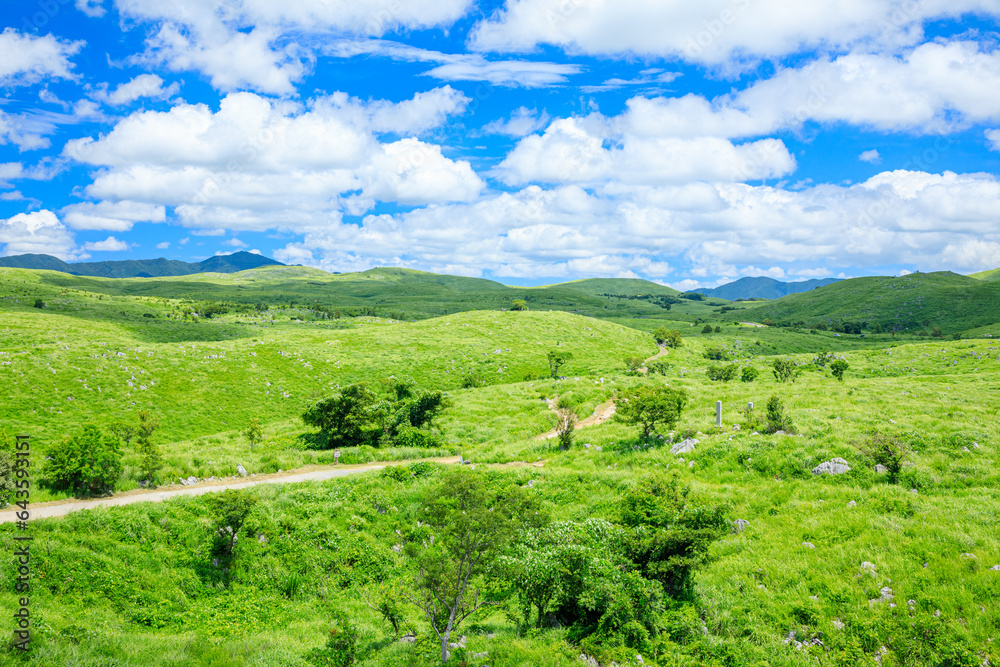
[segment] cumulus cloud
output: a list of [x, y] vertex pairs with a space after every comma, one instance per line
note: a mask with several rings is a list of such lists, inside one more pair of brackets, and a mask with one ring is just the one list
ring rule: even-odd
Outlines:
[[156, 243], [156, 248], [162, 250], [167, 249], [171, 246], [170, 242], [161, 242], [157, 244]]
[[858, 157], [859, 161], [866, 162], [873, 164], [879, 164], [881, 161], [881, 157], [878, 150], [871, 150], [863, 151]]
[[245, 248], [249, 245], [242, 241], [237, 238], [233, 238], [221, 243], [225, 245], [236, 248]]
[[[735, 181], [765, 179], [787, 174], [794, 170], [796, 163], [781, 140], [767, 139], [741, 145], [716, 137], [681, 138], [668, 136], [643, 136], [619, 129], [614, 121], [602, 124], [597, 117], [583, 119], [573, 118], [555, 120], [542, 135], [533, 135], [522, 139], [497, 168], [504, 182], [517, 185], [530, 182], [603, 184], [609, 181], [639, 185], [682, 183], [694, 181]], [[608, 139], [616, 145], [606, 146]]]
[[13, 185], [10, 181], [21, 177], [24, 171], [22, 163], [0, 163], [0, 188], [13, 188]]
[[0, 256], [6, 256], [24, 254], [48, 254], [67, 261], [78, 258], [73, 237], [52, 211], [42, 210], [33, 212], [18, 214], [10, 218], [0, 221], [0, 241], [4, 244]]
[[473, 200], [485, 186], [467, 162], [445, 157], [438, 146], [411, 137], [382, 144], [375, 134], [419, 132], [443, 122], [448, 115], [463, 108], [467, 98], [447, 86], [395, 104], [378, 101], [364, 103], [339, 94], [312, 101], [304, 111], [299, 105], [273, 101], [250, 93], [229, 94], [214, 112], [205, 105], [179, 105], [167, 112], [141, 111], [124, 118], [106, 137], [68, 141], [64, 154], [81, 162], [103, 168], [84, 192], [96, 200], [138, 202], [153, 206], [173, 206], [179, 223], [192, 228], [245, 230], [286, 229], [296, 230], [336, 223], [344, 211], [360, 215], [380, 200], [411, 205]]
[[927, 19], [955, 17], [969, 12], [998, 17], [1000, 10], [992, 0], [938, 0], [901, 4], [893, 0], [837, 3], [823, 2], [789, 3], [784, 0], [707, 0], [695, 3], [678, 0], [618, 0], [614, 3], [588, 0], [507, 0], [503, 8], [479, 23], [470, 34], [469, 47], [480, 51], [529, 52], [544, 44], [560, 47], [569, 53], [599, 56], [633, 54], [647, 57], [678, 58], [697, 63], [733, 66], [738, 63], [791, 54], [818, 47], [842, 49], [861, 44], [876, 44], [889, 49], [918, 42], [923, 37], [922, 24]]
[[520, 138], [544, 128], [549, 122], [549, 116], [544, 110], [540, 113], [535, 109], [529, 109], [522, 106], [513, 112], [509, 118], [496, 120], [487, 124], [481, 129], [481, 133], [486, 135], [495, 134]]
[[75, 5], [77, 9], [89, 17], [96, 18], [103, 16], [106, 12], [104, 6], [104, 0], [76, 0]]
[[97, 242], [88, 242], [83, 244], [83, 249], [88, 251], [111, 252], [119, 252], [128, 250], [130, 246], [126, 243], [117, 239], [113, 236], [109, 236], [105, 240]]
[[991, 150], [1000, 151], [1000, 129], [994, 129], [985, 131], [985, 136], [990, 146]]
[[177, 81], [164, 88], [164, 79], [154, 74], [143, 74], [135, 77], [131, 80], [118, 86], [114, 91], [108, 92], [104, 90], [96, 91], [94, 98], [113, 106], [123, 106], [144, 97], [156, 99], [165, 99], [178, 93], [180, 87]]
[[378, 36], [396, 29], [419, 29], [449, 25], [465, 13], [472, 0], [418, 0], [388, 5], [382, 0], [358, 0], [350, 2], [330, 2], [323, 0], [295, 0], [277, 3], [266, 0], [233, 0], [220, 6], [200, 0], [178, 0], [168, 3], [151, 0], [115, 0], [119, 10], [129, 18], [155, 26], [146, 41], [147, 49], [139, 60], [164, 65], [175, 71], [199, 71], [209, 78], [213, 86], [224, 91], [246, 88], [277, 95], [294, 95], [294, 85], [311, 70], [316, 55], [308, 44], [321, 42], [331, 34]]
[[76, 79], [70, 58], [82, 48], [84, 42], [80, 41], [71, 42], [61, 40], [51, 35], [38, 36], [23, 34], [8, 26], [0, 35], [0, 85], [8, 86], [33, 84], [46, 79]]
[[541, 61], [508, 60], [491, 61], [478, 54], [448, 54], [391, 41], [370, 39], [366, 40], [345, 40], [326, 46], [324, 52], [342, 58], [348, 58], [366, 55], [385, 57], [408, 62], [437, 62], [437, 66], [422, 74], [447, 81], [482, 81], [501, 86], [532, 88], [546, 87], [566, 83], [569, 76], [580, 73], [579, 65]]
[[133, 201], [104, 201], [96, 203], [88, 202], [71, 205], [61, 209], [66, 224], [75, 229], [84, 230], [129, 231], [136, 222], [150, 222], [163, 223], [166, 219], [165, 206]]

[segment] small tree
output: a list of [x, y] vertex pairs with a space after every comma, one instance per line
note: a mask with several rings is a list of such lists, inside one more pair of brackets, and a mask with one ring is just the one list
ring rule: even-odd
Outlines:
[[242, 433], [248, 441], [250, 445], [250, 450], [253, 451], [256, 444], [262, 441], [263, 435], [263, 429], [259, 417], [252, 417], [244, 429]]
[[[394, 639], [398, 639], [402, 629], [407, 622], [404, 607], [405, 598], [402, 594], [399, 586], [387, 584], [380, 584], [372, 590], [361, 591], [361, 596], [368, 607], [380, 614], [385, 621], [391, 625], [394, 635]], [[406, 476], [409, 477], [409, 473], [405, 472]]]
[[781, 431], [788, 433], [795, 433], [795, 428], [790, 416], [786, 413], [782, 402], [777, 395], [772, 395], [769, 399], [766, 406], [767, 424], [765, 430], [769, 433], [774, 433]]
[[131, 441], [135, 436], [137, 432], [136, 425], [130, 420], [123, 418], [119, 418], [112, 422], [108, 427], [109, 432], [119, 438], [124, 444], [126, 450], [129, 448]]
[[703, 334], [709, 334], [713, 333], [713, 328], [710, 324], [706, 324], [703, 328], [701, 332]]
[[908, 449], [905, 443], [895, 436], [876, 431], [871, 434], [869, 441], [869, 454], [876, 463], [886, 467], [890, 483], [897, 484], [903, 465], [904, 460], [908, 453]]
[[214, 516], [213, 547], [213, 555], [228, 560], [232, 555], [238, 540], [239, 534], [249, 515], [258, 502], [257, 498], [244, 491], [231, 489], [227, 489], [221, 493], [209, 495], [206, 503]]
[[757, 379], [759, 375], [759, 370], [753, 367], [749, 366], [743, 368], [741, 374], [741, 381], [745, 383], [750, 383]]
[[838, 359], [830, 365], [831, 374], [839, 381], [843, 381], [845, 372], [849, 369], [849, 363], [842, 359]]
[[623, 359], [626, 366], [626, 375], [635, 376], [640, 374], [640, 368], [642, 368], [644, 360], [639, 356], [628, 356]]
[[495, 561], [515, 537], [527, 518], [537, 516], [523, 490], [514, 485], [497, 492], [489, 488], [481, 475], [468, 471], [457, 470], [447, 474], [426, 502], [425, 520], [433, 531], [431, 540], [421, 550], [410, 542], [408, 552], [415, 562], [417, 572], [409, 599], [425, 614], [440, 642], [442, 663], [448, 660], [448, 644], [451, 634], [466, 618], [491, 602], [482, 596], [483, 587]]
[[304, 424], [318, 428], [327, 435], [328, 442], [331, 447], [361, 445], [371, 439], [373, 429], [369, 409], [376, 403], [377, 397], [364, 383], [355, 383], [345, 387], [335, 395], [319, 401], [305, 411], [302, 416]]
[[316, 648], [306, 654], [306, 661], [317, 667], [348, 667], [357, 661], [359, 634], [347, 615], [341, 610], [333, 613], [334, 625], [330, 630], [326, 645], [322, 648]]
[[722, 330], [721, 326], [717, 325], [714, 329], [714, 333], [720, 334], [721, 332], [722, 334]]
[[781, 383], [794, 382], [795, 378], [802, 372], [797, 368], [792, 360], [782, 358], [772, 360], [773, 374], [777, 381]]
[[616, 413], [614, 419], [620, 422], [640, 426], [647, 440], [660, 424], [670, 428], [676, 424], [687, 401], [685, 392], [662, 386], [640, 386], [621, 395], [616, 403]]
[[677, 330], [670, 330], [663, 326], [659, 326], [655, 331], [653, 335], [658, 345], [662, 345], [673, 348], [678, 348], [682, 346], [681, 333]]
[[162, 465], [162, 454], [158, 445], [152, 441], [152, 434], [159, 426], [159, 420], [148, 411], [140, 410], [137, 414], [138, 423], [136, 427], [137, 444], [140, 455], [142, 472], [146, 479], [153, 482]]
[[578, 419], [577, 414], [571, 409], [567, 407], [560, 407], [556, 412], [558, 423], [557, 431], [560, 448], [564, 450], [569, 450], [572, 445], [574, 432]]
[[46, 307], [45, 303], [41, 298], [37, 298], [34, 302], [33, 307], [38, 309], [42, 309]]
[[44, 475], [50, 485], [57, 489], [69, 489], [78, 494], [87, 495], [98, 495], [113, 491], [123, 469], [119, 441], [113, 435], [104, 433], [98, 426], [91, 424], [83, 427], [81, 431], [72, 436], [68, 436], [50, 448], [44, 469]]
[[557, 378], [559, 369], [566, 363], [573, 358], [572, 353], [565, 351], [550, 350], [547, 355], [548, 365], [549, 363], [550, 376], [553, 378]]
[[735, 378], [739, 372], [739, 366], [736, 364], [724, 364], [714, 365], [708, 365], [707, 374], [710, 380], [727, 383]]
[[511, 310], [516, 311], [524, 311], [528, 310], [526, 300], [520, 299], [514, 299], [512, 305]]

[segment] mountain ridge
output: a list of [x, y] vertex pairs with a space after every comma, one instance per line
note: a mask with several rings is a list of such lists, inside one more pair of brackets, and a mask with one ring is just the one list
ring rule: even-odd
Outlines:
[[196, 263], [160, 258], [145, 260], [114, 260], [98, 262], [68, 263], [50, 255], [42, 254], [25, 254], [0, 258], [0, 267], [59, 271], [70, 275], [111, 278], [164, 277], [189, 275], [208, 272], [233, 273], [249, 269], [272, 265], [285, 266], [280, 262], [257, 254], [240, 251], [229, 255], [215, 256]]
[[794, 282], [785, 282], [762, 276], [742, 278], [733, 282], [722, 285], [713, 289], [693, 289], [692, 292], [701, 293], [709, 297], [720, 298], [732, 301], [739, 299], [777, 299], [787, 295], [801, 293], [841, 281], [835, 278], [814, 279]]

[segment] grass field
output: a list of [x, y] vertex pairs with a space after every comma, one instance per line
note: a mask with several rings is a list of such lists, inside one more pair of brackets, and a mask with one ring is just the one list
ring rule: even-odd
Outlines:
[[[644, 665], [978, 665], [1000, 663], [1000, 569], [1000, 455], [1000, 343], [981, 337], [992, 329], [964, 329], [967, 340], [929, 339], [908, 334], [836, 335], [829, 331], [736, 325], [785, 306], [735, 303], [748, 311], [719, 313], [720, 303], [694, 302], [597, 319], [574, 313], [569, 295], [550, 292], [565, 308], [508, 312], [510, 292], [487, 307], [493, 287], [469, 291], [469, 311], [440, 315], [424, 304], [417, 322], [369, 316], [327, 318], [305, 305], [322, 283], [362, 281], [279, 267], [231, 275], [115, 281], [0, 268], [0, 379], [4, 388], [0, 429], [31, 433], [38, 466], [46, 447], [82, 426], [150, 409], [162, 419], [156, 438], [164, 453], [163, 479], [234, 475], [237, 462], [258, 473], [331, 462], [331, 452], [309, 448], [310, 433], [298, 417], [309, 403], [348, 383], [407, 374], [421, 387], [448, 391], [452, 404], [439, 419], [440, 449], [345, 449], [344, 462], [460, 454], [495, 483], [523, 487], [555, 521], [621, 520], [623, 497], [637, 480], [655, 471], [675, 474], [701, 502], [725, 505], [728, 519], [750, 522], [711, 545], [709, 562], [696, 572], [693, 598], [668, 603], [660, 615], [656, 639], [642, 655]], [[335, 611], [346, 611], [359, 630], [358, 665], [436, 665], [436, 638], [413, 607], [404, 616], [417, 641], [400, 643], [360, 594], [409, 580], [412, 565], [398, 545], [410, 540], [424, 503], [445, 470], [411, 463], [412, 476], [376, 472], [324, 482], [254, 488], [247, 493], [257, 500], [226, 576], [211, 564], [212, 510], [207, 496], [81, 512], [32, 524], [33, 665], [309, 665], [309, 651], [325, 645]], [[639, 665], [630, 646], [588, 643], [567, 627], [528, 628], [511, 602], [473, 615], [459, 630], [469, 638], [450, 665], [573, 665], [586, 652], [606, 664]], [[547, 401], [561, 401], [583, 417], [630, 386], [662, 384], [685, 391], [690, 401], [675, 427], [647, 443], [634, 427], [613, 421], [578, 431], [568, 452], [535, 437], [557, 424]], [[662, 324], [683, 331], [683, 346], [667, 351], [664, 375], [626, 375], [625, 356], [651, 357], [658, 349], [649, 333]], [[781, 397], [797, 433], [768, 435], [740, 427], [748, 401], [761, 409], [772, 394]], [[880, 431], [908, 445], [898, 484], [875, 470], [873, 435]], [[281, 301], [193, 320], [183, 309], [199, 302], [228, 300], [238, 290], [256, 290], [245, 303], [281, 294]], [[708, 365], [723, 363], [758, 369], [754, 382], [709, 380]], [[14, 569], [4, 568], [0, 596], [4, 617], [16, 606]], [[240, 432], [252, 416], [265, 422], [264, 442], [252, 452]], [[794, 382], [779, 383], [770, 371], [776, 358], [794, 360], [800, 373]], [[366, 280], [379, 286], [397, 281], [395, 306], [403, 302], [407, 275], [384, 271]], [[815, 359], [826, 350], [850, 364], [842, 383]], [[139, 479], [137, 453], [129, 451], [119, 489], [135, 488]], [[572, 352], [559, 380], [547, 377], [549, 350]], [[848, 461], [848, 474], [815, 476], [809, 471], [836, 456]], [[584, 292], [628, 294], [627, 285], [585, 280]], [[670, 454], [671, 435], [700, 440], [689, 454]], [[16, 527], [0, 524], [0, 550], [13, 554]], [[67, 496], [36, 485], [31, 502]], [[13, 652], [3, 651], [0, 664], [23, 664]], [[723, 427], [715, 428], [715, 401], [723, 403]], [[469, 375], [486, 380], [463, 388]]]

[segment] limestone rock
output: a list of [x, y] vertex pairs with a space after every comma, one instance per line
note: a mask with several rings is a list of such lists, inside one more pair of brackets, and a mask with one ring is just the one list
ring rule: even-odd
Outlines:
[[884, 465], [880, 464], [877, 464], [874, 468], [875, 473], [878, 474], [883, 474], [888, 472], [888, 468]]
[[839, 457], [837, 457], [820, 464], [811, 471], [813, 475], [819, 475], [826, 474], [837, 475], [846, 473], [851, 470], [847, 461]]
[[416, 639], [415, 635], [411, 633], [408, 633], [400, 637], [399, 641], [407, 643], [415, 643]]
[[803, 541], [802, 546], [808, 549], [816, 549], [815, 545], [809, 542], [804, 542]]
[[870, 607], [878, 603], [891, 603], [893, 599], [893, 592], [891, 588], [887, 587], [880, 588], [881, 597], [869, 600]]
[[247, 476], [247, 472], [245, 468], [243, 467], [241, 463], [238, 463], [237, 472], [238, 470], [239, 475], [244, 477]]
[[732, 522], [732, 532], [738, 534], [742, 533], [746, 528], [749, 524], [749, 521], [742, 519], [738, 519]]
[[691, 452], [699, 442], [699, 440], [693, 438], [689, 438], [675, 444], [671, 448], [671, 453], [676, 455], [679, 454]]
[[853, 501], [849, 501], [846, 506], [849, 508], [854, 507], [857, 505], [856, 501], [852, 500]]

